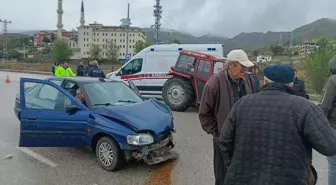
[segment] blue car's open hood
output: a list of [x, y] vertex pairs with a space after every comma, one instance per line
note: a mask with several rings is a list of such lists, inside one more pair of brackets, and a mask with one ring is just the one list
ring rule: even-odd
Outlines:
[[95, 109], [93, 112], [102, 116], [122, 121], [129, 125], [135, 129], [135, 131], [150, 130], [157, 134], [161, 133], [164, 131], [171, 130], [173, 129], [172, 120], [172, 114], [170, 109], [166, 105], [162, 104], [156, 100], [151, 100], [140, 103], [136, 103], [131, 105], [119, 106], [108, 106]]

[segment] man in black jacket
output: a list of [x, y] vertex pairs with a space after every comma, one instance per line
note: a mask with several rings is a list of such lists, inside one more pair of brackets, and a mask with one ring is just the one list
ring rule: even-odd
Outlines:
[[298, 70], [294, 69], [295, 73], [294, 85], [293, 88], [302, 93], [305, 93], [306, 94], [305, 88], [305, 84], [303, 80], [299, 79], [297, 76], [297, 71]]
[[85, 76], [85, 69], [83, 63], [84, 62], [80, 62], [78, 66], [77, 67], [76, 72], [76, 76]]
[[53, 65], [52, 68], [52, 72], [54, 76], [57, 68], [57, 66], [58, 68], [60, 64], [59, 63], [59, 62], [56, 61]]
[[[319, 107], [308, 100], [295, 94], [296, 91], [292, 88], [295, 74], [291, 67], [283, 65], [272, 65], [264, 69], [264, 82], [267, 84], [262, 87], [260, 92], [255, 94], [244, 96], [233, 106], [221, 130], [219, 141], [225, 162], [228, 167], [224, 185], [245, 185], [249, 184], [262, 185], [306, 185], [316, 183], [316, 177], [312, 175], [312, 149], [314, 149], [323, 155], [332, 156], [336, 154], [336, 133]], [[310, 178], [312, 181], [308, 182]]]
[[92, 63], [92, 67], [90, 68], [88, 72], [88, 76], [92, 77], [105, 78], [106, 78], [105, 74], [104, 74], [103, 70], [102, 70], [98, 67], [98, 63], [97, 61], [93, 61]]
[[92, 61], [89, 61], [88, 64], [85, 69], [85, 75], [83, 76], [87, 76], [89, 71], [90, 71], [90, 70], [92, 66]]

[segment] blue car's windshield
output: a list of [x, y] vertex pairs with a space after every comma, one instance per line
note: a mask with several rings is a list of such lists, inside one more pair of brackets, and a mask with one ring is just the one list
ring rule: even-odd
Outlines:
[[94, 106], [102, 106], [117, 105], [121, 105], [131, 103], [136, 103], [144, 101], [135, 93], [123, 82], [94, 82], [96, 83], [92, 83], [84, 84], [84, 87], [91, 101]]

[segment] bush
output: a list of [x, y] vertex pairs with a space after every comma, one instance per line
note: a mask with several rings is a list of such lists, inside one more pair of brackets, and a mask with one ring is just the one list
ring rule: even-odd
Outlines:
[[329, 61], [336, 53], [336, 51], [334, 45], [325, 38], [322, 38], [317, 42], [318, 48], [314, 50], [309, 54], [305, 57], [303, 59], [304, 68], [306, 73], [307, 80], [307, 84], [308, 84], [312, 93], [316, 93], [320, 94], [326, 81], [329, 76], [329, 69], [328, 65]]

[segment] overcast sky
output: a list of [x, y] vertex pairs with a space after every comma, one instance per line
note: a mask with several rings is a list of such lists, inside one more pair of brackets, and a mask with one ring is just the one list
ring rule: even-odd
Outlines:
[[[323, 17], [332, 18], [336, 18], [336, 0], [241, 0], [161, 0], [163, 11], [162, 25], [166, 28], [170, 28], [191, 33], [195, 35], [205, 34], [209, 33], [215, 35], [232, 37], [242, 32], [250, 32], [257, 31], [264, 32], [269, 30], [274, 31], [287, 31], [308, 23]], [[57, 19], [57, 0], [0, 0], [0, 19], [8, 19], [13, 22], [8, 26], [8, 30], [27, 30], [56, 29]], [[85, 14], [86, 24], [96, 21], [105, 25], [120, 25], [120, 19], [126, 17], [127, 9], [127, 3], [131, 2], [131, 18], [133, 26], [148, 27], [154, 23], [153, 12], [153, 6], [156, 0], [84, 0]], [[63, 23], [65, 29], [69, 29], [76, 28], [79, 24], [81, 0], [63, 0]]]

